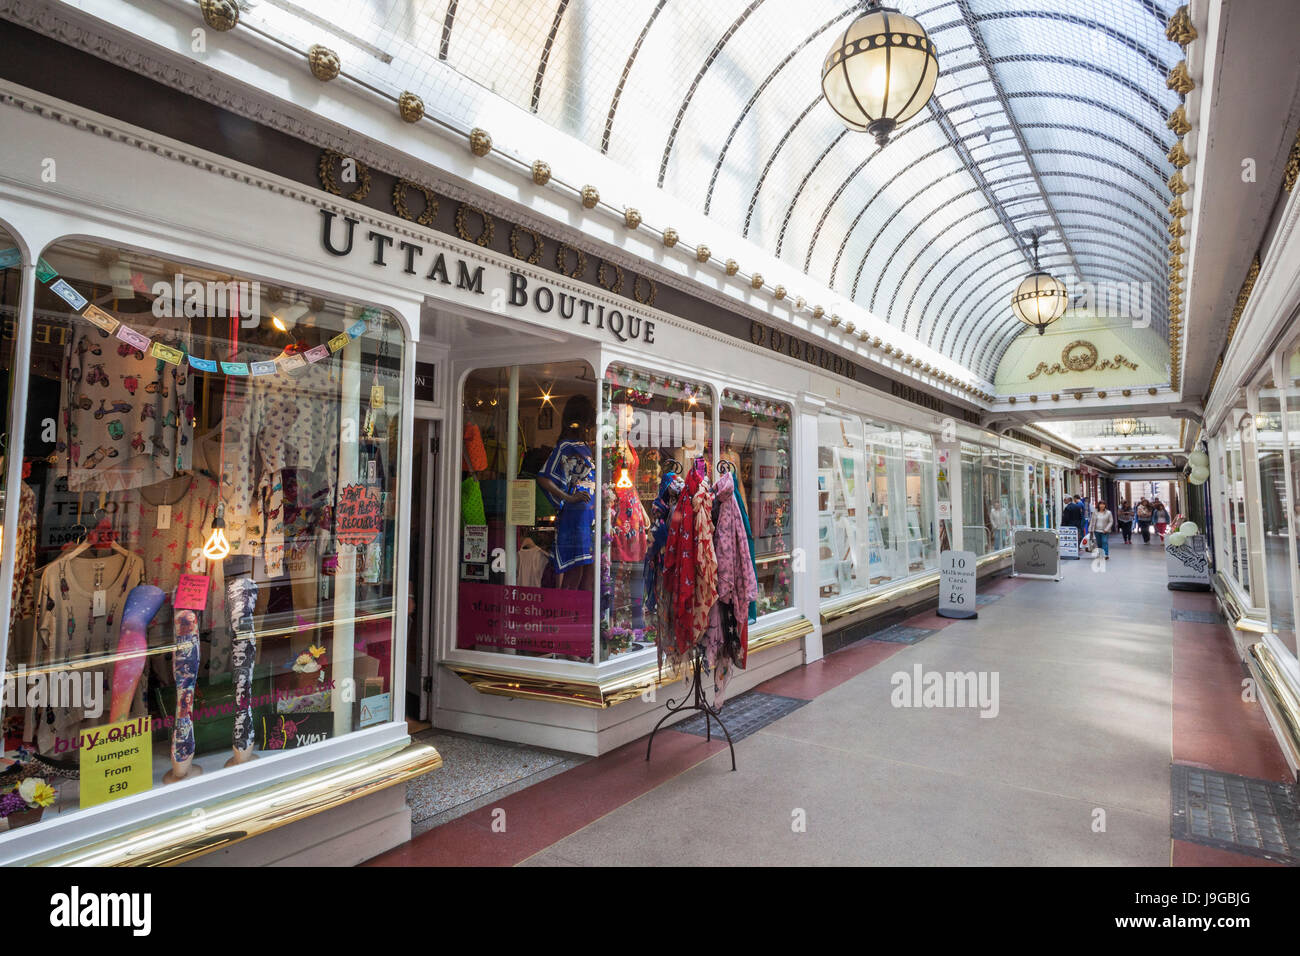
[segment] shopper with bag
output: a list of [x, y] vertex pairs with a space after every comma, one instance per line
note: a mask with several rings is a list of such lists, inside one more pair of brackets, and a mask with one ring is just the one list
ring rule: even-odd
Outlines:
[[1115, 524], [1114, 513], [1108, 510], [1104, 499], [1099, 499], [1094, 510], [1090, 530], [1096, 541], [1096, 545], [1105, 555], [1105, 559], [1109, 560], [1109, 548], [1108, 544], [1109, 534], [1114, 528]]

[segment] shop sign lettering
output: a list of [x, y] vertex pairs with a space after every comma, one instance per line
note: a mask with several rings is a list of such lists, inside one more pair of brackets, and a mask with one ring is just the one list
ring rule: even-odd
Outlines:
[[[440, 251], [430, 257], [424, 245], [371, 229], [365, 233], [364, 239], [370, 246], [371, 264], [383, 268], [399, 268], [402, 273], [475, 295], [488, 297], [492, 310], [527, 309], [553, 323], [556, 318], [585, 326], [620, 342], [638, 341], [650, 345], [655, 343], [656, 322], [629, 311], [572, 293], [558, 290], [550, 284], [514, 271], [476, 264]], [[336, 213], [322, 209], [321, 244], [328, 253], [337, 257], [350, 256], [361, 238], [357, 219], [341, 217], [341, 225], [335, 226]]]
[[382, 504], [378, 493], [359, 484], [344, 487], [340, 495], [336, 519], [336, 536], [341, 543], [362, 548], [376, 539], [381, 531], [383, 513]]
[[800, 339], [783, 331], [766, 326], [758, 322], [751, 322], [750, 337], [752, 343], [819, 367], [825, 370], [854, 380], [857, 375], [857, 366], [851, 361], [831, 351]]

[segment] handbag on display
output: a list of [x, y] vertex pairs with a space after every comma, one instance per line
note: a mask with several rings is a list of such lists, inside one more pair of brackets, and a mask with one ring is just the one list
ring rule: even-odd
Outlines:
[[487, 525], [482, 493], [478, 479], [471, 474], [463, 480], [461, 486], [461, 511], [462, 525]]

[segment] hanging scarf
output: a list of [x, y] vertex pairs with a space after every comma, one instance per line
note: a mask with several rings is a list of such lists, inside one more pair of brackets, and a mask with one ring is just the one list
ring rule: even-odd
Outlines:
[[693, 498], [700, 485], [700, 476], [693, 471], [686, 479], [685, 486], [671, 515], [668, 535], [663, 555], [664, 586], [667, 599], [665, 607], [661, 607], [661, 616], [667, 613], [673, 636], [672, 642], [665, 641], [678, 656], [683, 655], [695, 638], [692, 632], [694, 616], [696, 548]]
[[719, 603], [730, 605], [735, 616], [739, 647], [726, 649], [719, 620], [719, 633], [714, 637], [740, 668], [746, 667], [748, 625], [740, 609], [747, 607], [757, 596], [757, 582], [753, 564], [749, 554], [749, 540], [746, 534], [732, 475], [725, 473], [718, 479], [715, 491], [718, 508], [718, 517], [714, 536], [717, 571], [717, 599]]
[[700, 480], [693, 496], [692, 504], [695, 526], [696, 558], [694, 596], [690, 643], [685, 648], [681, 647], [679, 634], [679, 651], [684, 653], [705, 634], [709, 626], [710, 614], [718, 600], [718, 563], [714, 546], [714, 523], [712, 518], [714, 498], [713, 489], [706, 480]]
[[[748, 544], [749, 561], [756, 578], [756, 557], [753, 533], [743, 496], [739, 495], [733, 495], [739, 510]], [[752, 624], [757, 621], [757, 608], [756, 599], [749, 601], [747, 616], [748, 623]]]
[[669, 518], [674, 508], [677, 498], [685, 483], [679, 475], [671, 473], [661, 479], [657, 496], [651, 506], [652, 518], [649, 534], [649, 544], [643, 564], [645, 612], [653, 613], [657, 611], [658, 600], [657, 587], [662, 566], [662, 555], [669, 533]]

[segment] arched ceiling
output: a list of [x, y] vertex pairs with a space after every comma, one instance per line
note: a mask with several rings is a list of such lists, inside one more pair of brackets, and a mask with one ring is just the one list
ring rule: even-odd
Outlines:
[[[845, 0], [369, 0], [335, 3], [342, 25], [389, 58], [375, 65], [375, 81], [415, 90], [432, 103], [455, 92], [447, 82], [447, 67], [562, 131], [975, 372], [991, 380], [1003, 351], [1022, 328], [1010, 314], [1010, 294], [1031, 263], [1021, 237], [1030, 229], [1042, 229], [1041, 262], [1078, 294], [1086, 283], [1147, 289], [1151, 329], [1124, 333], [1167, 338], [1166, 282], [1169, 151], [1177, 139], [1165, 123], [1180, 99], [1165, 83], [1181, 52], [1164, 34], [1174, 0], [896, 0], [894, 5], [921, 21], [940, 50], [940, 77], [934, 99], [882, 148], [868, 135], [847, 131], [820, 96], [820, 65], [835, 36], [862, 8]], [[287, 0], [259, 0], [252, 11], [294, 8]]]

